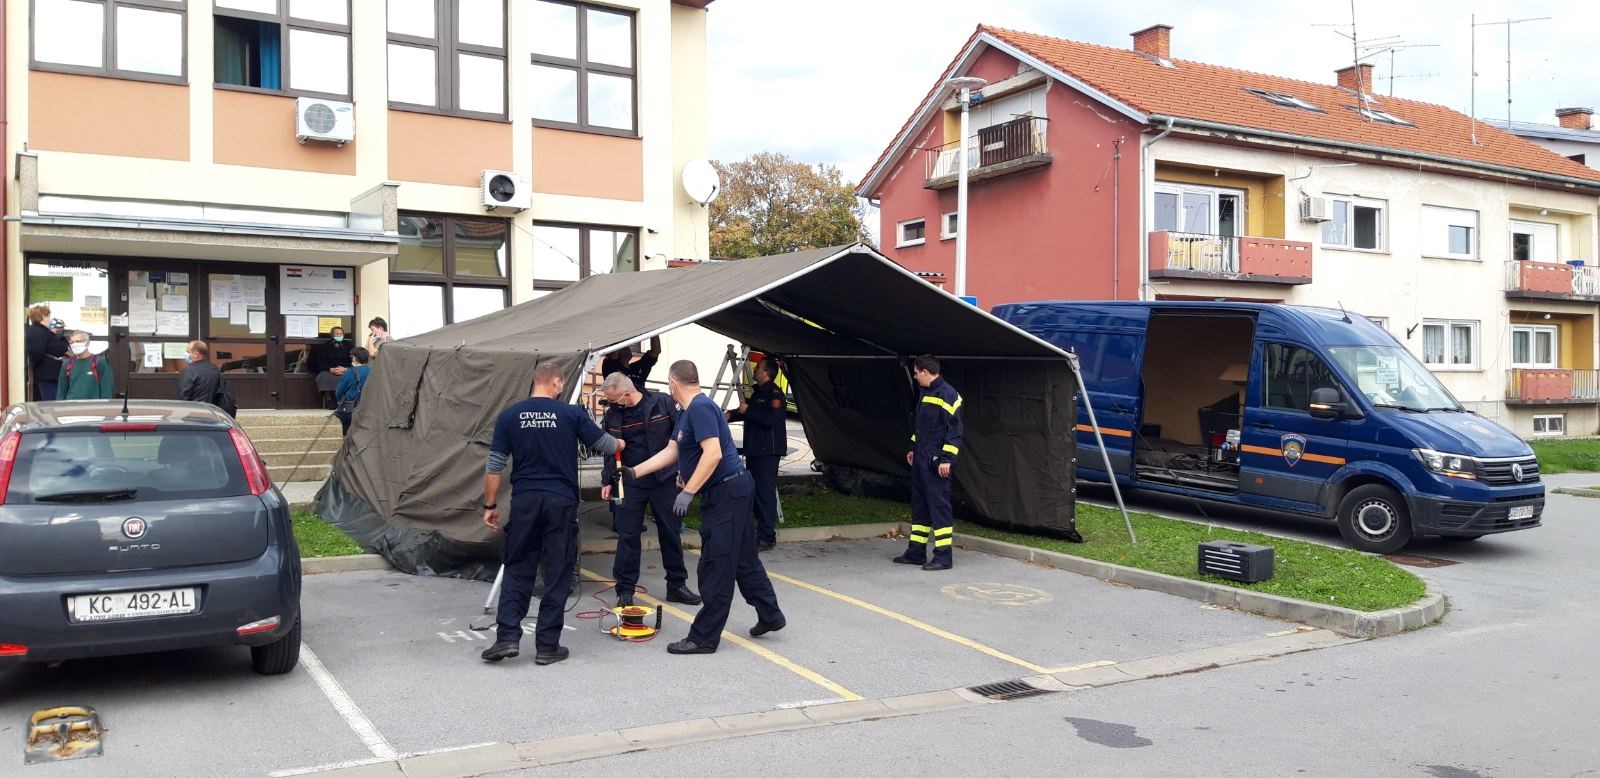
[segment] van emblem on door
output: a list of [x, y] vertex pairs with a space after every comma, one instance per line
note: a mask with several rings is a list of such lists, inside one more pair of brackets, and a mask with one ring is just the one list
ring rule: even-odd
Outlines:
[[1281, 446], [1282, 454], [1287, 464], [1292, 468], [1302, 459], [1306, 443], [1306, 438], [1298, 434], [1286, 434], [1281, 437]]
[[147, 524], [144, 519], [137, 517], [130, 517], [123, 522], [122, 527], [122, 532], [128, 539], [137, 539], [145, 535], [147, 528]]

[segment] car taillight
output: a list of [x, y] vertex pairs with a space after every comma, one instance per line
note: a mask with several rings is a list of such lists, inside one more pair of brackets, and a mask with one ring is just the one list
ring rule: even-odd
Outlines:
[[237, 636], [244, 636], [272, 631], [278, 627], [282, 619], [278, 616], [274, 616], [269, 618], [253, 622], [239, 626], [236, 630]]
[[20, 441], [20, 433], [13, 430], [0, 439], [0, 506], [5, 503]]
[[0, 643], [0, 656], [25, 656], [28, 652], [27, 646], [16, 644]]
[[246, 475], [249, 487], [253, 495], [259, 496], [268, 490], [271, 486], [271, 481], [264, 464], [246, 435], [240, 428], [231, 428], [230, 434]]

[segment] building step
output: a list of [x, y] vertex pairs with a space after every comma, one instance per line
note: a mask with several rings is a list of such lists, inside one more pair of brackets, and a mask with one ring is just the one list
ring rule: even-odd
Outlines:
[[289, 453], [300, 454], [310, 450], [315, 457], [320, 452], [335, 452], [342, 446], [342, 439], [337, 436], [316, 439], [308, 438], [258, 439], [252, 436], [252, 442], [258, 453], [264, 456], [268, 454], [285, 454]]
[[303, 427], [282, 426], [262, 427], [242, 427], [253, 442], [277, 440], [338, 440], [342, 438], [342, 427], [336, 420], [325, 427], [320, 423]]
[[246, 409], [239, 412], [237, 419], [239, 424], [247, 429], [290, 426], [309, 426], [315, 429], [332, 416], [331, 411], [307, 410], [270, 410]]
[[[295, 473], [294, 482], [319, 481], [327, 480], [331, 472], [331, 464], [325, 463], [313, 463], [309, 461]], [[295, 466], [291, 463], [286, 465], [268, 467], [268, 473], [274, 483], [282, 483], [289, 482], [288, 478]]]
[[306, 451], [302, 449], [297, 451], [273, 453], [260, 453], [262, 460], [269, 468], [280, 466], [291, 467], [304, 460], [306, 466], [330, 463], [337, 452], [336, 449]]

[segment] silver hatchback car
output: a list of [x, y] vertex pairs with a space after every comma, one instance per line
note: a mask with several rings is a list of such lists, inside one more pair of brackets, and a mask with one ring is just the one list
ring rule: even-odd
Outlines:
[[93, 400], [19, 404], [8, 408], [0, 422], [0, 666], [221, 645], [249, 646], [255, 671], [265, 674], [287, 673], [299, 662], [301, 569], [288, 506], [247, 436], [230, 417], [212, 405], [182, 402]]

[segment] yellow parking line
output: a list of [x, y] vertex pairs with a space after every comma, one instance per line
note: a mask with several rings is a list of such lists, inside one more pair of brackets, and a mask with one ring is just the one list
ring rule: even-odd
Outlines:
[[[791, 584], [822, 595], [828, 596], [896, 620], [934, 635], [978, 651], [1000, 660], [1014, 664], [1039, 673], [1047, 672], [1045, 668], [965, 637], [947, 631], [913, 618], [861, 600], [774, 572], [769, 569], [767, 573], [769, 578]], [[699, 555], [699, 551], [685, 548], [687, 552]]]
[[[779, 654], [738, 635], [724, 630], [723, 639], [747, 649], [766, 660], [822, 687], [848, 701], [862, 700], [861, 696], [833, 681], [810, 669], [798, 664]], [[646, 594], [637, 594], [636, 598], [681, 620], [692, 623], [695, 616]], [[581, 567], [580, 572], [591, 581], [611, 581], [609, 577], [603, 576]]]

